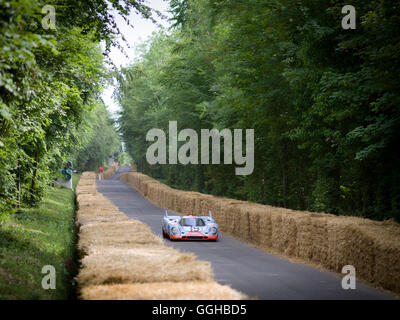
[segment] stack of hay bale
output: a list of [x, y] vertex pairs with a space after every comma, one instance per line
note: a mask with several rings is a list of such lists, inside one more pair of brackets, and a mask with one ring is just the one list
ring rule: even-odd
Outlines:
[[114, 163], [115, 164], [113, 164], [104, 171], [103, 175], [103, 179], [108, 179], [114, 176], [116, 172], [118, 165]]
[[209, 262], [197, 260], [193, 254], [181, 252], [166, 246], [161, 238], [153, 234], [147, 225], [136, 220], [131, 219], [121, 212], [105, 197], [96, 191], [95, 181], [96, 177], [95, 173], [86, 172], [82, 175], [76, 190], [77, 194], [77, 201], [79, 208], [77, 212], [77, 223], [79, 227], [79, 238], [78, 247], [81, 257], [81, 268], [77, 277], [81, 299], [242, 299], [246, 296], [226, 286], [220, 285], [213, 280], [213, 273]]
[[152, 202], [162, 207], [180, 214], [207, 215], [210, 209], [222, 231], [267, 251], [280, 254], [299, 259], [305, 262], [311, 262], [329, 270], [340, 272], [344, 265], [353, 265], [356, 269], [357, 277], [379, 287], [400, 293], [400, 225], [392, 221], [381, 222], [355, 217], [337, 216], [329, 214], [293, 210], [224, 198], [193, 192], [187, 192], [173, 189], [143, 174], [135, 172], [121, 173], [121, 180], [130, 184]]

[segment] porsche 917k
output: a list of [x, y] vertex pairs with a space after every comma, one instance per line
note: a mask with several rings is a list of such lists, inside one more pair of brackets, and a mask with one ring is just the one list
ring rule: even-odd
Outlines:
[[185, 216], [175, 216], [169, 215], [166, 210], [162, 222], [162, 232], [164, 237], [173, 240], [212, 240], [216, 241], [218, 238], [218, 225], [212, 217], [210, 210], [209, 212], [209, 216], [195, 216], [191, 215]]

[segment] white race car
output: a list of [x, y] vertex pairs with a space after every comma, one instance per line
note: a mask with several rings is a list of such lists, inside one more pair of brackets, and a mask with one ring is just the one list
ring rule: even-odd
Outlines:
[[191, 215], [185, 216], [170, 216], [166, 210], [162, 222], [162, 232], [164, 237], [173, 240], [211, 240], [216, 241], [218, 238], [218, 225], [212, 217], [211, 211], [209, 211], [209, 216], [195, 216]]

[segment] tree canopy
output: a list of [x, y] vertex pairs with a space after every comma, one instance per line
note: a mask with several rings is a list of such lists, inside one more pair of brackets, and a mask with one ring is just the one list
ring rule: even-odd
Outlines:
[[[58, 0], [51, 3], [55, 10], [55, 29], [42, 27], [42, 20], [46, 15], [41, 11], [48, 2], [40, 0], [9, 1], [0, 0], [0, 214], [13, 211], [17, 205], [35, 205], [41, 198], [47, 184], [51, 182], [68, 159], [79, 162], [79, 169], [94, 169], [94, 162], [102, 162], [120, 148], [120, 139], [105, 107], [100, 98], [100, 94], [110, 78], [108, 63], [106, 58], [111, 46], [119, 46], [116, 38], [119, 33], [112, 10], [127, 19], [130, 12], [135, 11], [147, 18], [151, 17], [151, 9], [140, 0], [109, 1], [103, 0]], [[101, 43], [105, 43], [105, 53], [102, 52]]]
[[[274, 0], [172, 0], [173, 29], [155, 34], [144, 46], [141, 58], [119, 73], [116, 94], [122, 109], [119, 120], [122, 135], [128, 151], [135, 161], [139, 169], [175, 187], [292, 208], [362, 216], [374, 219], [400, 218], [400, 159], [396, 149], [400, 123], [399, 32], [400, 6], [396, 1], [378, 0], [351, 2], [358, 12], [356, 29], [344, 30], [341, 24], [344, 1]], [[152, 128], [160, 128], [168, 132], [168, 120], [177, 120], [179, 129], [192, 128], [198, 132], [202, 128], [255, 128], [255, 169], [251, 176], [235, 176], [234, 165], [149, 165], [146, 160], [146, 150], [151, 142], [146, 142], [146, 133]]]

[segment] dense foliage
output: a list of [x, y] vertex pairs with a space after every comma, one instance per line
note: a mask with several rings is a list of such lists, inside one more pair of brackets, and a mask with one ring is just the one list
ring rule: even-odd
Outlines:
[[[375, 219], [400, 218], [400, 159], [396, 148], [400, 122], [400, 78], [399, 74], [400, 52], [400, 4], [393, 0], [355, 0], [351, 3], [357, 10], [356, 30], [344, 30], [341, 25], [343, 1], [277, 0], [172, 0], [173, 27], [170, 32], [161, 32], [143, 47], [142, 58], [120, 72], [116, 95], [123, 109], [119, 121], [125, 144], [140, 170], [177, 187], [291, 208], [357, 215]], [[202, 128], [255, 128], [255, 169], [251, 176], [235, 176], [234, 165], [148, 165], [145, 156], [150, 142], [146, 142], [146, 134], [150, 128], [160, 128], [168, 132], [168, 120], [178, 120], [178, 129], [191, 128], [198, 132]]]
[[78, 136], [79, 138], [77, 142], [81, 144], [77, 149], [75, 144], [73, 151], [76, 153], [70, 155], [73, 160], [74, 158], [74, 167], [79, 171], [96, 171], [100, 165], [107, 165], [111, 155], [118, 154], [121, 150], [121, 138], [117, 133], [114, 121], [103, 103], [96, 103], [88, 115], [88, 119], [86, 119], [86, 125], [82, 125], [79, 127]]
[[[58, 0], [51, 3], [55, 10], [55, 29], [43, 27], [42, 20], [48, 12], [41, 10], [48, 2], [35, 0], [13, 1], [0, 0], [0, 219], [3, 212], [10, 212], [18, 205], [35, 205], [42, 197], [47, 184], [57, 175], [57, 170], [62, 167], [67, 159], [79, 164], [79, 168], [93, 169], [94, 163], [99, 164], [120, 148], [120, 144], [109, 115], [98, 96], [109, 78], [105, 58], [99, 43], [103, 40], [106, 55], [112, 45], [117, 45], [116, 36], [118, 32], [114, 18], [111, 14], [111, 8], [126, 18], [133, 9], [146, 17], [150, 16], [151, 10], [140, 1], [70, 0]], [[109, 145], [117, 142], [117, 150]]]

